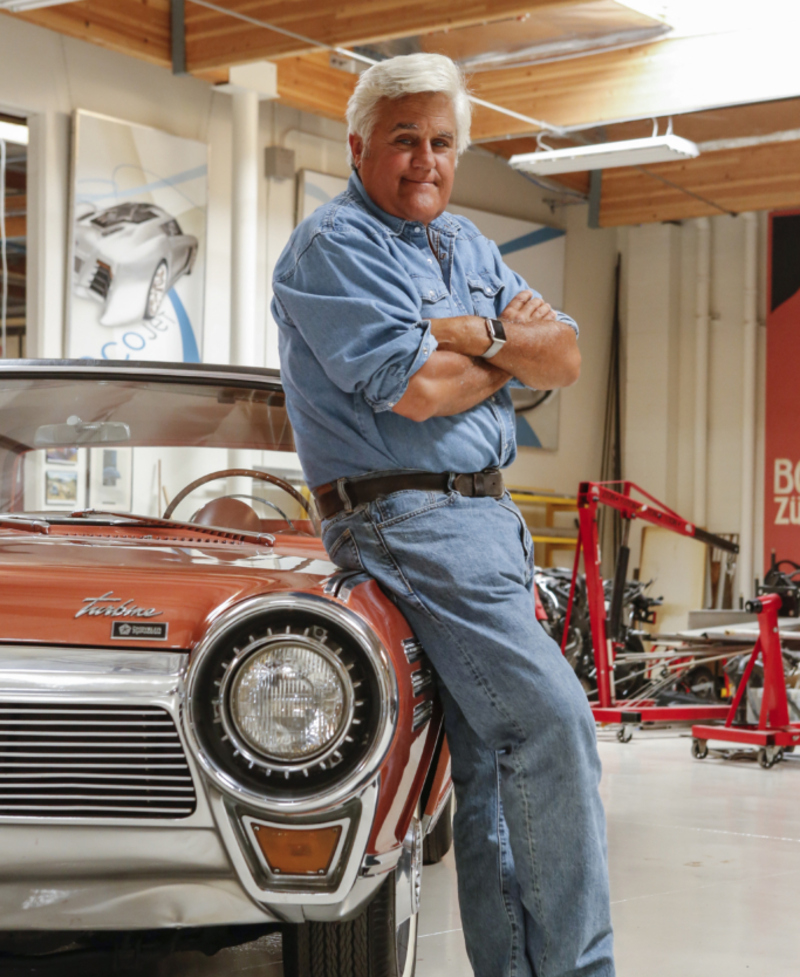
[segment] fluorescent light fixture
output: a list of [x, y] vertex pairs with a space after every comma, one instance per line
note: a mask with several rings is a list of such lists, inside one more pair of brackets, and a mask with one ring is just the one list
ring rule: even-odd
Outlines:
[[642, 165], [681, 160], [697, 157], [701, 152], [695, 143], [672, 134], [558, 149], [545, 149], [530, 153], [513, 155], [509, 161], [513, 168], [543, 176], [555, 175], [562, 173]]
[[27, 125], [8, 122], [0, 120], [0, 138], [6, 142], [22, 145], [28, 145], [29, 139], [29, 131]]
[[0, 9], [12, 12], [23, 12], [45, 7], [61, 5], [68, 3], [77, 2], [77, 0], [0, 0]]

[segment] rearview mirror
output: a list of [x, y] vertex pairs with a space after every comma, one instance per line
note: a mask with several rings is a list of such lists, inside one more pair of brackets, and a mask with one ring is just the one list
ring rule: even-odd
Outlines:
[[129, 441], [131, 436], [130, 429], [126, 423], [109, 421], [85, 422], [76, 416], [70, 416], [65, 423], [38, 426], [34, 436], [34, 447], [41, 447], [72, 445], [118, 443]]

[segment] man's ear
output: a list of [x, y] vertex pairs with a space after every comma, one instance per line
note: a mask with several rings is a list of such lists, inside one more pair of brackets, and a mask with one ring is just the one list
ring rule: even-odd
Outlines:
[[362, 138], [358, 135], [354, 134], [350, 134], [348, 137], [349, 144], [354, 162], [357, 169], [360, 165], [363, 154], [364, 143]]

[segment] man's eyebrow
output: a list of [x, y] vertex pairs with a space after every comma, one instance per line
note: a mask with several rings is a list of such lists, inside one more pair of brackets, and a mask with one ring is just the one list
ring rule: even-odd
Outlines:
[[[419, 128], [417, 124], [412, 122], [398, 122], [393, 127], [392, 132], [399, 130], [416, 130]], [[440, 130], [437, 134], [438, 137], [447, 138], [452, 140], [454, 137], [454, 133], [444, 130]]]

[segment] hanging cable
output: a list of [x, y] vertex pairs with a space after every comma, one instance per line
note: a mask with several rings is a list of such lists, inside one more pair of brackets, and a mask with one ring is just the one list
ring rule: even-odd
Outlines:
[[2, 357], [7, 358], [7, 321], [8, 287], [7, 240], [6, 229], [5, 196], [6, 190], [6, 166], [7, 156], [5, 139], [0, 138], [0, 265], [2, 269], [2, 294], [0, 298], [0, 332], [2, 343]]

